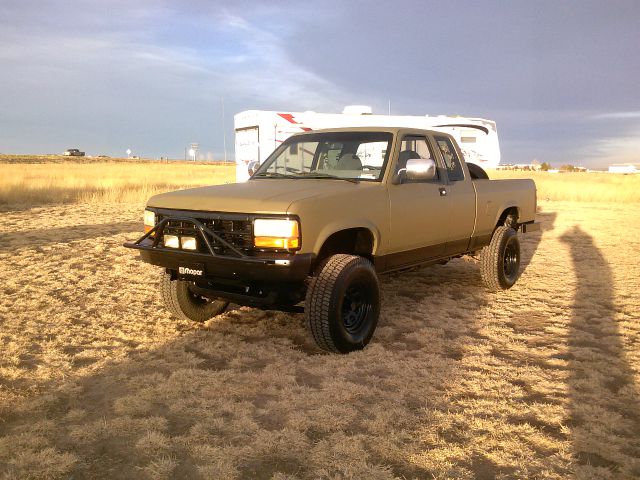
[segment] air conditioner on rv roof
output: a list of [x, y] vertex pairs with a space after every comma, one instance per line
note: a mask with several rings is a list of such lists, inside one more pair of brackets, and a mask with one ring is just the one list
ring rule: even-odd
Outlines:
[[344, 114], [359, 115], [372, 115], [372, 109], [370, 106], [360, 105], [349, 105], [345, 106], [342, 113]]

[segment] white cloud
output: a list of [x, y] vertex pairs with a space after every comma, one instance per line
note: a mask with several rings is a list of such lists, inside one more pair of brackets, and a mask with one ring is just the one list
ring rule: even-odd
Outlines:
[[[7, 28], [0, 29], [0, 60], [3, 65], [3, 74], [0, 78], [0, 111], [11, 112], [12, 121], [0, 133], [0, 143], [7, 151], [19, 151], [26, 147], [31, 151], [54, 151], [66, 147], [58, 144], [71, 137], [90, 152], [94, 141], [104, 154], [124, 137], [146, 144], [147, 152], [176, 155], [175, 146], [195, 138], [205, 145], [209, 140], [211, 149], [216, 149], [223, 129], [231, 133], [231, 115], [242, 109], [255, 108], [338, 110], [348, 95], [323, 78], [299, 66], [287, 55], [283, 38], [266, 30], [262, 25], [240, 16], [217, 11], [176, 22], [177, 12], [156, 10], [150, 18], [139, 12], [131, 21], [124, 6], [119, 22], [105, 25], [85, 11], [75, 17], [67, 12], [42, 12], [49, 21], [38, 23], [39, 17], [32, 12], [21, 20], [19, 15], [4, 22]], [[224, 97], [227, 116], [223, 126], [220, 113], [220, 97]], [[60, 24], [77, 22], [77, 28], [60, 28]]]
[[594, 115], [595, 116], [590, 117], [595, 120], [620, 119], [620, 120], [635, 119], [640, 119], [640, 111], [621, 111], [619, 112], [612, 112]]
[[606, 137], [593, 141], [593, 158], [597, 158], [607, 163], [625, 163], [627, 162], [636, 163], [640, 162], [640, 135], [633, 136], [628, 136]]

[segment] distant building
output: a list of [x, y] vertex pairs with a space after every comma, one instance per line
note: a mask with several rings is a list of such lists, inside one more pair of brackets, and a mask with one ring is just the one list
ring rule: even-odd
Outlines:
[[497, 170], [513, 170], [534, 171], [538, 171], [542, 168], [540, 164], [502, 164], [496, 167]]
[[613, 164], [608, 167], [608, 173], [618, 173], [627, 174], [640, 173], [640, 169], [638, 165], [632, 164]]

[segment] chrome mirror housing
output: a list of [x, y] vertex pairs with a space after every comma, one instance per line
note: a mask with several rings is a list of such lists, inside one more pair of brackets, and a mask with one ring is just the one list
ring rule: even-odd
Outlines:
[[259, 167], [260, 165], [261, 164], [257, 161], [253, 161], [248, 164], [248, 172], [249, 176], [253, 176], [253, 175]]
[[425, 181], [435, 179], [437, 173], [435, 161], [431, 158], [427, 159], [420, 158], [418, 159], [411, 159], [407, 160], [405, 174], [406, 178], [409, 180]]

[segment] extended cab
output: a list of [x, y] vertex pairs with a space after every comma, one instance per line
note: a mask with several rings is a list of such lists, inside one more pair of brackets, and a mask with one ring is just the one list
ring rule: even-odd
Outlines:
[[314, 131], [291, 136], [257, 169], [248, 182], [183, 190], [154, 196], [149, 201], [144, 214], [146, 234], [137, 241], [124, 246], [139, 249], [144, 261], [163, 267], [160, 289], [168, 309], [179, 317], [203, 322], [224, 311], [229, 302], [258, 307], [304, 312], [307, 325], [319, 348], [344, 353], [363, 348], [372, 339], [380, 309], [379, 274], [480, 252], [481, 275], [486, 285], [493, 289], [509, 289], [519, 277], [520, 247], [517, 233], [535, 229], [536, 191], [533, 180], [489, 180], [485, 172], [473, 164], [467, 165], [453, 136], [436, 131], [401, 128], [368, 127]]

